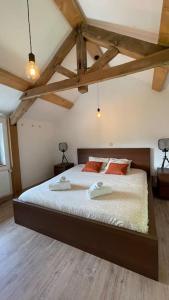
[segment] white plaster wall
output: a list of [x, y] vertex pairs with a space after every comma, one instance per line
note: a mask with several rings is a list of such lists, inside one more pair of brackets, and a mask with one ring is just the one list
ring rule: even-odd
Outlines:
[[56, 136], [56, 127], [54, 124], [47, 122], [41, 122], [23, 118], [18, 123], [18, 137], [19, 141], [20, 161], [21, 167], [22, 187], [25, 188], [33, 185], [49, 178], [53, 176], [53, 167], [56, 161], [56, 149], [57, 145]]
[[[164, 137], [169, 137], [169, 91], [166, 89], [159, 93], [152, 90], [149, 82], [142, 81], [137, 78], [129, 76], [126, 77], [100, 83], [100, 103], [102, 115], [101, 119], [96, 118], [97, 100], [96, 85], [89, 86], [89, 92], [83, 95], [79, 94], [79, 98], [75, 102], [74, 107], [70, 110], [61, 110], [56, 116], [56, 120], [52, 119], [52, 123], [43, 121], [35, 121], [30, 118], [30, 114], [25, 114], [25, 116], [18, 124], [19, 143], [23, 189], [47, 179], [53, 175], [53, 165], [57, 162], [61, 162], [61, 154], [58, 150], [58, 146], [59, 142], [68, 142], [69, 148], [67, 154], [69, 161], [77, 162], [77, 157], [76, 155], [78, 147], [148, 147], [152, 148], [152, 171], [161, 165], [162, 155], [157, 146], [158, 139]], [[41, 119], [39, 113], [37, 118]]]
[[77, 162], [76, 151], [77, 147], [113, 147], [140, 147], [148, 147], [152, 148], [152, 169], [156, 169], [161, 164], [162, 154], [158, 149], [157, 144], [158, 139], [164, 137], [169, 137], [169, 91], [165, 90], [159, 93], [152, 90], [150, 84], [128, 76], [126, 77], [100, 83], [100, 97], [102, 117], [99, 120], [96, 116], [97, 99], [96, 96], [96, 85], [89, 86], [89, 93], [80, 96], [75, 105], [64, 117], [62, 114], [62, 121], [60, 127], [58, 138], [58, 142], [63, 140], [68, 142], [69, 146], [68, 156], [70, 160]]

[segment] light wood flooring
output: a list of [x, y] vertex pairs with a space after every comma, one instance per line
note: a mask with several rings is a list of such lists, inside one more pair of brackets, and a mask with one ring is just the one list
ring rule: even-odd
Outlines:
[[14, 223], [13, 218], [12, 206], [10, 202], [0, 205], [0, 300], [84, 300], [169, 300], [169, 202], [155, 200], [156, 215], [159, 238], [160, 282], [156, 282], [89, 254], [25, 228]]

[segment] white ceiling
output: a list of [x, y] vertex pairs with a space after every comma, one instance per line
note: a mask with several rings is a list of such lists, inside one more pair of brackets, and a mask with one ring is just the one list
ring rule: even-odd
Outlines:
[[[150, 37], [155, 40], [157, 39], [160, 23], [162, 4], [163, 0], [144, 0], [140, 1], [132, 0], [106, 0], [102, 1], [90, 0], [79, 0], [80, 3], [87, 17], [91, 19], [94, 24], [102, 20], [102, 26], [114, 26], [119, 31], [126, 29], [126, 33], [133, 35], [139, 32], [140, 38], [145, 35], [147, 40]], [[25, 66], [29, 51], [29, 45], [27, 19], [27, 11], [26, 0], [0, 0], [0, 67], [25, 79]], [[30, 8], [33, 48], [39, 67], [43, 70], [70, 31], [71, 29], [69, 25], [60, 12], [53, 0], [30, 0]], [[27, 117], [43, 120], [53, 121], [62, 114], [65, 109], [41, 100], [38, 100], [26, 114]], [[0, 112], [8, 114], [15, 110], [19, 103], [19, 97], [21, 93], [13, 89], [0, 85]], [[64, 66], [69, 68], [74, 71], [76, 70], [76, 51], [74, 47], [68, 55], [63, 63]], [[151, 89], [152, 70], [133, 75], [137, 79], [149, 84]], [[60, 92], [58, 94], [74, 102], [78, 101], [79, 93], [76, 89], [70, 91]], [[119, 54], [111, 63], [112, 66], [131, 60]], [[50, 82], [63, 79], [66, 77], [56, 74], [51, 78]], [[91, 65], [92, 61], [88, 56], [88, 64]]]
[[140, 0], [142, 1], [134, 0], [105, 0], [101, 1], [93, 0], [79, 0], [80, 4], [86, 15], [89, 18], [95, 19], [127, 26], [136, 28], [151, 32], [158, 32], [160, 23], [161, 12], [163, 0]]
[[17, 91], [14, 89], [8, 87], [1, 84], [0, 85], [0, 113], [7, 114], [11, 113], [12, 111], [16, 109], [16, 108], [19, 104], [19, 100], [18, 100], [21, 94], [21, 92]]
[[[28, 58], [29, 48], [29, 42], [27, 18], [27, 11], [26, 0], [0, 0], [0, 28], [4, 30], [0, 30], [0, 46], [1, 44], [0, 67], [1, 67], [21, 77], [26, 79], [24, 67]], [[32, 37], [33, 51], [36, 56], [38, 64], [42, 70], [55, 53], [57, 49], [63, 41], [71, 29], [67, 22], [55, 5], [53, 0], [30, 0], [31, 29], [32, 33]]]

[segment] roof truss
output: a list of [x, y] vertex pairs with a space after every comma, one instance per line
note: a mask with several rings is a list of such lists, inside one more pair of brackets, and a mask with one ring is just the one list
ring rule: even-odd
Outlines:
[[[30, 87], [30, 83], [27, 81], [7, 71], [0, 68], [0, 84], [3, 84], [7, 86], [23, 92], [29, 88]], [[55, 104], [66, 108], [69, 109], [73, 106], [73, 103], [55, 94], [49, 94], [51, 95], [41, 96], [41, 100], [42, 99], [46, 101], [51, 102]], [[27, 109], [33, 104], [34, 100], [33, 98], [32, 101], [22, 102], [21, 101], [20, 107], [22, 110], [22, 112]], [[18, 119], [21, 113], [19, 110], [19, 115], [18, 115], [15, 113], [14, 112], [11, 116], [11, 123], [12, 125], [15, 124], [15, 118]]]
[[155, 52], [165, 49], [165, 47], [145, 41], [128, 36], [113, 32], [97, 27], [91, 25], [85, 24], [83, 24], [82, 28], [84, 37], [88, 40], [96, 43], [106, 48], [114, 47], [118, 48], [118, 49], [120, 53], [136, 59], [152, 54]]
[[90, 72], [84, 74], [80, 76], [76, 76], [75, 78], [65, 80], [53, 83], [39, 87], [31, 89], [25, 92], [22, 97], [22, 100], [27, 99], [31, 99], [38, 96], [51, 93], [53, 92], [62, 91], [69, 89], [76, 88], [82, 86], [87, 85], [106, 80], [120, 77], [139, 72], [150, 69], [156, 67], [164, 65], [164, 66], [169, 64], [169, 48], [162, 50], [146, 56], [142, 58], [120, 65], [107, 69], [106, 70], [102, 69], [102, 72], [98, 71]]
[[[156, 67], [154, 75], [153, 87], [156, 86], [155, 90], [161, 90], [161, 85], [165, 80], [168, 74], [169, 54], [169, 48], [165, 45], [165, 41], [169, 42], [169, 34], [167, 25], [169, 21], [168, 13], [169, 7], [169, 0], [164, 0], [161, 23], [161, 36], [162, 40], [161, 44], [155, 44], [128, 36], [113, 32], [87, 24], [86, 18], [81, 8], [76, 0], [64, 1], [66, 0], [54, 0], [59, 8], [70, 24], [74, 28], [70, 34], [63, 43], [34, 86], [30, 86], [28, 82], [4, 70], [0, 70], [0, 82], [20, 90], [24, 92], [21, 98], [22, 101], [14, 113], [10, 116], [11, 124], [15, 124], [36, 100], [38, 96], [47, 101], [67, 108], [71, 108], [73, 104], [69, 101], [53, 93], [58, 91], [62, 91], [74, 88], [78, 88], [79, 92], [83, 93], [88, 91], [88, 85], [101, 81], [124, 76]], [[77, 74], [61, 65], [64, 59], [76, 43], [77, 54]], [[134, 58], [134, 61], [110, 68], [107, 64], [119, 53]], [[55, 72], [57, 72], [69, 78], [58, 82], [47, 84]], [[91, 67], [87, 69], [87, 49], [95, 61]], [[100, 46], [102, 46], [108, 49], [103, 55]]]
[[[85, 15], [82, 9], [77, 0], [54, 0], [57, 6], [60, 10], [72, 28], [76, 28], [81, 24], [87, 23], [87, 20]], [[99, 57], [103, 54], [101, 48], [97, 45], [91, 42], [90, 42], [88, 43], [87, 44], [87, 49], [91, 57], [94, 59], [99, 56]]]
[[[46, 84], [57, 70], [58, 65], [62, 63], [64, 59], [76, 43], [77, 32], [73, 29], [72, 31], [69, 35], [65, 40], [61, 46], [57, 51], [53, 58], [45, 69], [42, 73], [40, 77], [35, 84], [34, 87], [37, 87]], [[17, 122], [30, 107], [36, 101], [37, 97], [33, 97], [35, 98], [30, 100], [32, 101], [21, 102], [14, 113], [11, 114], [10, 118], [11, 124], [16, 124]], [[54, 100], [55, 95], [51, 96]], [[58, 95], [56, 101], [56, 102], [59, 97]], [[63, 101], [59, 102], [62, 103], [62, 102]], [[43, 99], [46, 100], [48, 99]]]

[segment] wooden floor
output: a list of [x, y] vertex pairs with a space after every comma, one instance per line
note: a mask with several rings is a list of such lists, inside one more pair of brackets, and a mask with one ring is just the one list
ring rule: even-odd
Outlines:
[[12, 207], [10, 203], [5, 203], [0, 206], [0, 300], [63, 300], [156, 300], [165, 300], [169, 299], [169, 202], [155, 200], [157, 224], [160, 243], [159, 247], [160, 269], [160, 282], [156, 282], [89, 254], [52, 239], [30, 230], [17, 225], [13, 222], [13, 216]]

